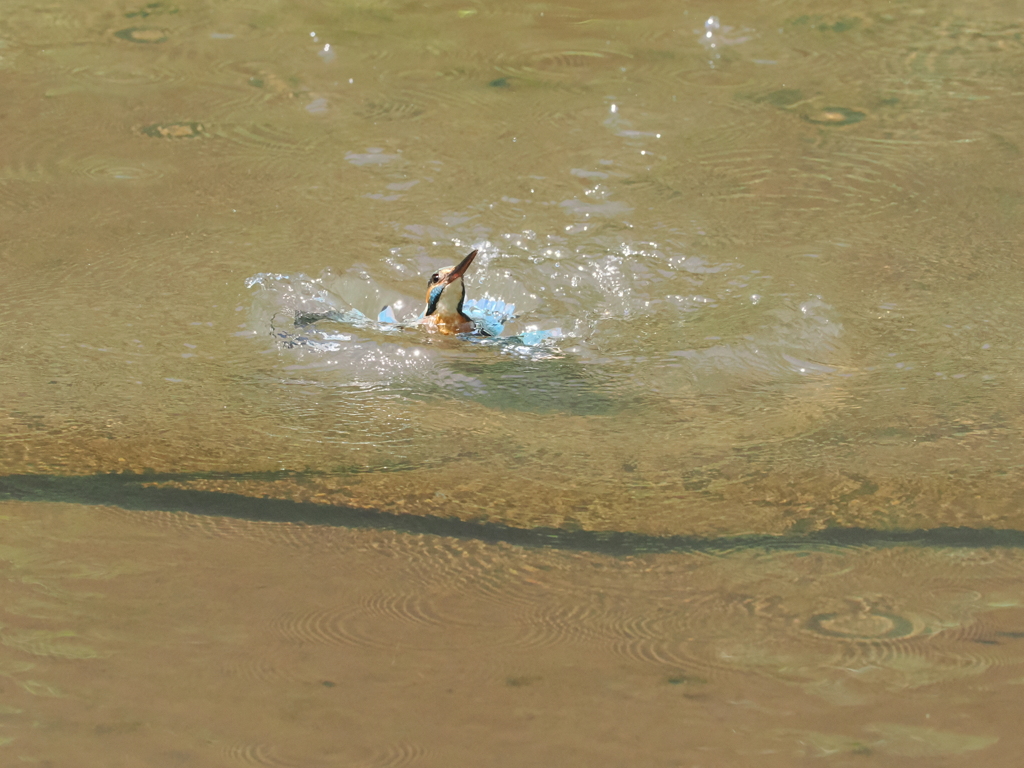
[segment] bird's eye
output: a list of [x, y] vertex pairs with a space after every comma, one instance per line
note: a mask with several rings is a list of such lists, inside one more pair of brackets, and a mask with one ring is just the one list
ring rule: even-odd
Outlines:
[[437, 283], [439, 280], [439, 273], [435, 273], [431, 276], [430, 281], [432, 283]]

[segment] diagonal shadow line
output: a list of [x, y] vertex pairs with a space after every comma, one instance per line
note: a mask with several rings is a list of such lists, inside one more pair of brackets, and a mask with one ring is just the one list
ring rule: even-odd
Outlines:
[[186, 481], [199, 477], [237, 480], [266, 478], [266, 473], [241, 474], [184, 473], [153, 475], [106, 474], [77, 476], [30, 474], [0, 476], [0, 500], [39, 501], [116, 506], [124, 509], [144, 511], [186, 511], [194, 514], [270, 522], [282, 522], [426, 534], [524, 546], [594, 552], [622, 556], [650, 553], [694, 552], [712, 553], [748, 549], [788, 550], [822, 546], [859, 547], [905, 546], [974, 548], [983, 547], [1024, 548], [1024, 530], [960, 527], [902, 530], [841, 527], [796, 534], [744, 534], [708, 537], [681, 535], [655, 535], [624, 531], [592, 531], [542, 527], [530, 528], [490, 522], [391, 512], [347, 506], [248, 496], [234, 493], [155, 486], [148, 483], [171, 480]]

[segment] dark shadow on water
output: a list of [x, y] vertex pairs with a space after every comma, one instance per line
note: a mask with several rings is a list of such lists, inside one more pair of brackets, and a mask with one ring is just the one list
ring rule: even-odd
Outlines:
[[427, 515], [399, 514], [346, 506], [247, 496], [237, 493], [176, 488], [154, 485], [163, 482], [188, 482], [197, 480], [244, 481], [302, 478], [298, 473], [218, 474], [185, 473], [179, 474], [113, 474], [78, 476], [40, 475], [0, 475], [0, 500], [10, 500], [105, 505], [140, 511], [185, 511], [193, 514], [226, 517], [256, 521], [283, 522], [435, 535], [531, 547], [542, 547], [625, 556], [652, 553], [697, 552], [719, 553], [746, 549], [793, 550], [828, 546], [851, 547], [919, 546], [926, 547], [1024, 547], [1024, 530], [953, 527], [911, 530], [885, 530], [858, 528], [835, 528], [798, 534], [702, 537], [682, 535], [659, 536], [625, 531], [603, 532], [554, 528], [528, 528], [483, 521], [471, 521]]

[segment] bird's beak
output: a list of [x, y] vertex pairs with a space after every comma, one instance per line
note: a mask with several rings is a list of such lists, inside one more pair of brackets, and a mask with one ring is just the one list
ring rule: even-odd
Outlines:
[[445, 284], [450, 284], [461, 278], [468, 269], [479, 251], [475, 250], [469, 254], [455, 267], [451, 271], [445, 278]]

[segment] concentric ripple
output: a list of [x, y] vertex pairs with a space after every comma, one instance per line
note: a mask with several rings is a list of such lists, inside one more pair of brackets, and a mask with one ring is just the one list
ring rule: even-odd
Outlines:
[[381, 631], [359, 606], [350, 606], [344, 609], [332, 610], [318, 610], [297, 614], [285, 614], [278, 617], [271, 627], [283, 638], [290, 642], [362, 646], [379, 649], [394, 648], [395, 644], [386, 631]]
[[426, 749], [418, 744], [403, 742], [393, 742], [367, 750], [372, 753], [368, 756], [357, 755], [349, 764], [355, 768], [398, 768], [409, 765], [414, 765], [428, 754]]
[[354, 646], [382, 650], [408, 649], [427, 650], [451, 650], [461, 647], [470, 648], [483, 641], [490, 647], [507, 647], [529, 645], [531, 641], [499, 612], [474, 606], [463, 596], [445, 612], [434, 611], [429, 601], [414, 596], [398, 599], [370, 596], [359, 604], [301, 614], [283, 614], [272, 623], [273, 630], [286, 642]]
[[273, 746], [263, 743], [239, 744], [228, 747], [225, 751], [225, 756], [231, 761], [246, 765], [263, 766], [270, 768], [303, 768], [311, 764], [303, 760], [293, 761], [279, 756]]
[[77, 164], [76, 170], [89, 178], [99, 181], [122, 182], [139, 182], [157, 180], [165, 174], [162, 170], [147, 164], [127, 162], [114, 158], [90, 157], [84, 159]]
[[404, 622], [408, 622], [425, 625], [442, 626], [448, 623], [438, 613], [432, 602], [425, 595], [417, 593], [404, 593], [380, 592], [363, 598], [360, 602], [362, 609], [372, 616]]
[[629, 54], [611, 50], [569, 50], [535, 49], [531, 50], [499, 53], [494, 63], [494, 70], [505, 77], [520, 78], [527, 82], [573, 89], [585, 86], [593, 80], [606, 78], [610, 70], [614, 71], [631, 62]]
[[841, 614], [837, 613], [825, 613], [812, 616], [806, 625], [809, 630], [826, 636], [849, 640], [870, 641], [901, 639], [918, 634], [912, 622], [904, 617], [878, 611], [871, 611], [866, 613]]
[[303, 678], [298, 674], [294, 668], [286, 667], [279, 661], [275, 661], [275, 657], [283, 655], [274, 651], [277, 649], [271, 649], [267, 652], [256, 656], [237, 655], [231, 658], [229, 662], [224, 665], [224, 671], [231, 675], [264, 684], [277, 684], [284, 681], [291, 682], [304, 682]]
[[866, 138], [851, 140], [845, 148], [824, 153], [806, 152], [788, 164], [780, 164], [777, 152], [757, 144], [707, 152], [695, 156], [691, 176], [707, 197], [722, 200], [770, 200], [791, 210], [819, 211], [833, 207], [842, 209], [845, 215], [873, 217], [891, 208], [922, 205], [929, 186], [912, 158], [924, 148], [911, 144]]
[[306, 136], [300, 136], [283, 126], [266, 123], [232, 123], [214, 126], [211, 133], [237, 144], [243, 149], [286, 154], [293, 153], [305, 154], [316, 150], [325, 139], [312, 133]]
[[635, 642], [653, 639], [656, 635], [655, 621], [649, 616], [636, 615], [630, 610], [627, 602], [602, 600], [579, 604], [538, 607], [528, 613], [517, 615], [516, 622], [522, 635], [520, 643], [528, 647], [542, 647], [565, 643], [574, 644], [588, 644], [619, 649], [629, 649]]
[[360, 106], [355, 109], [355, 114], [367, 120], [376, 121], [408, 120], [418, 118], [427, 110], [413, 98], [406, 99], [392, 94], [383, 95], [367, 98]]
[[114, 37], [130, 42], [140, 44], [158, 44], [166, 42], [169, 38], [170, 34], [168, 30], [155, 27], [128, 27], [114, 32]]
[[184, 73], [168, 67], [159, 67], [156, 63], [129, 61], [100, 62], [78, 67], [71, 71], [73, 75], [82, 77], [97, 87], [102, 86], [144, 86], [160, 83], [174, 82], [184, 77]]
[[201, 137], [205, 131], [203, 124], [196, 122], [172, 122], [168, 123], [158, 123], [145, 126], [139, 129], [141, 133], [152, 138], [173, 139], [184, 139]]

